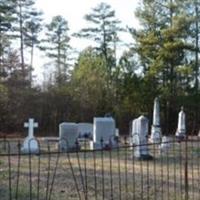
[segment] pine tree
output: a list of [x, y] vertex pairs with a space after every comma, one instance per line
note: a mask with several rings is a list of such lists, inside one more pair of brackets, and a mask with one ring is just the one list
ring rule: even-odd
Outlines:
[[199, 22], [200, 18], [199, 12], [200, 8], [200, 2], [197, 0], [188, 0], [185, 9], [190, 16], [192, 24], [191, 22], [190, 30], [187, 37], [187, 41], [192, 44], [190, 45], [194, 48], [192, 48], [188, 51], [186, 57], [189, 63], [191, 63], [192, 67], [192, 72], [190, 76], [190, 83], [188, 80], [187, 84], [188, 94], [189, 92], [191, 98], [190, 101], [190, 106], [194, 108], [193, 112], [191, 108], [191, 110], [193, 114], [193, 120], [192, 122], [193, 126], [193, 130], [197, 131], [198, 129], [199, 131], [199, 108], [200, 110], [199, 103], [200, 96], [199, 89], [199, 44], [200, 24]]
[[194, 86], [195, 92], [197, 95], [199, 88], [199, 49], [199, 43], [200, 25], [199, 21], [200, 19], [199, 11], [200, 9], [200, 2], [196, 0], [188, 0], [188, 3], [186, 8], [189, 15], [191, 16], [192, 20], [192, 24], [190, 28], [190, 31], [187, 38], [190, 43], [192, 43], [192, 44], [194, 48], [189, 52], [187, 53], [189, 54], [188, 59], [193, 64], [194, 68]]
[[69, 68], [69, 60], [71, 48], [69, 44], [70, 38], [68, 34], [69, 29], [68, 26], [68, 22], [61, 16], [56, 16], [54, 17], [53, 17], [51, 22], [46, 26], [47, 30], [46, 29], [45, 39], [43, 40], [43, 44], [44, 44], [41, 48], [41, 50], [45, 51], [46, 55], [55, 62], [56, 66], [56, 80], [58, 84], [60, 84], [67, 80], [67, 75]]
[[34, 48], [38, 46], [39, 46], [40, 40], [38, 39], [39, 37], [39, 33], [41, 32], [42, 28], [41, 21], [42, 21], [41, 17], [42, 13], [37, 11], [33, 11], [32, 13], [32, 17], [31, 17], [30, 21], [26, 21], [25, 24], [24, 44], [28, 47], [30, 48], [30, 63], [29, 76], [30, 84], [32, 81], [32, 74], [33, 66]]
[[[15, 4], [16, 23], [14, 25], [14, 29], [15, 35], [14, 39], [16, 39], [16, 37], [18, 37], [20, 42], [20, 49], [21, 67], [24, 80], [26, 77], [26, 72], [25, 53], [25, 47], [27, 43], [25, 43], [25, 39], [27, 42], [27, 38], [32, 34], [31, 31], [33, 31], [34, 30], [28, 29], [28, 25], [34, 21], [35, 25], [37, 24], [35, 23], [40, 23], [40, 20], [37, 20], [40, 18], [41, 14], [41, 12], [36, 11], [36, 9], [34, 7], [35, 1], [33, 0], [14, 0]], [[38, 31], [37, 29], [36, 32]], [[29, 31], [30, 31], [30, 32], [26, 32]]]
[[105, 3], [101, 3], [94, 8], [93, 8], [91, 13], [85, 15], [85, 20], [91, 24], [89, 27], [85, 28], [82, 29], [79, 33], [75, 34], [78, 37], [86, 38], [87, 39], [92, 40], [97, 43], [97, 49], [100, 54], [106, 61], [108, 75], [111, 79], [112, 67], [116, 65], [115, 55], [116, 51], [115, 44], [119, 41], [118, 32], [123, 30], [121, 26], [120, 25], [120, 21], [116, 19], [114, 10], [112, 10], [111, 6]]
[[0, 75], [1, 73], [0, 77], [4, 72], [3, 65], [3, 58], [6, 51], [7, 47], [9, 47], [10, 43], [8, 36], [8, 32], [11, 28], [11, 24], [13, 20], [13, 16], [12, 15], [13, 9], [12, 0], [4, 1], [6, 0], [1, 0], [0, 3]]
[[185, 55], [186, 52], [193, 47], [186, 40], [191, 23], [191, 19], [185, 9], [186, 0], [156, 0], [158, 1], [150, 0], [142, 0], [142, 6], [138, 10], [136, 14], [141, 22], [142, 28], [138, 31], [132, 29], [132, 33], [136, 41], [136, 50], [140, 59], [140, 63], [143, 68], [144, 75], [148, 79], [157, 82], [157, 88], [159, 92], [165, 100], [165, 106], [166, 110], [165, 117], [170, 113], [170, 119], [173, 120], [173, 114], [177, 95], [182, 93], [184, 89], [182, 80], [186, 78], [192, 67], [187, 61]]

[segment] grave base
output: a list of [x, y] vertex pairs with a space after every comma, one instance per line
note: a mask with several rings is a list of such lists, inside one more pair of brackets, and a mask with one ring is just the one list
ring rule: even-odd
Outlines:
[[21, 153], [26, 154], [38, 154], [39, 153], [39, 149], [31, 149], [31, 150], [24, 148], [22, 148], [21, 151]]
[[145, 155], [136, 156], [134, 157], [138, 160], [149, 161], [147, 160], [152, 160], [155, 158], [151, 155], [147, 154]]
[[61, 147], [58, 148], [60, 152], [73, 152], [80, 151], [81, 147], [80, 149], [80, 146], [76, 147], [66, 147], [68, 148], [64, 147], [65, 148]]
[[160, 147], [159, 145], [160, 152], [166, 152], [170, 150], [172, 143], [166, 143], [168, 142], [164, 143], [165, 142], [161, 143]]
[[79, 144], [77, 145], [67, 145], [66, 142], [60, 141], [59, 140], [58, 147], [58, 151], [63, 152], [72, 152], [79, 151], [81, 149]]
[[180, 142], [184, 140], [185, 138], [186, 140], [186, 135], [180, 135], [182, 134], [178, 135], [178, 134], [175, 136], [178, 142]]
[[160, 153], [160, 154], [164, 154], [169, 152], [171, 147], [170, 145], [163, 145], [159, 147]]
[[174, 142], [173, 143], [174, 139], [168, 136], [163, 136], [162, 139], [162, 141], [159, 147], [160, 153], [160, 154], [165, 153], [167, 153], [171, 148]]
[[38, 154], [39, 152], [39, 147], [38, 142], [34, 137], [30, 138], [32, 137], [26, 137], [22, 146], [21, 151], [22, 153], [29, 154]]
[[117, 144], [115, 143], [110, 144], [108, 143], [106, 144], [96, 143], [92, 141], [90, 141], [90, 150], [99, 150], [97, 149], [104, 150], [111, 150], [113, 148], [117, 147]]
[[151, 133], [150, 140], [152, 143], [160, 143], [161, 141], [161, 128], [158, 126], [156, 126], [152, 125]]

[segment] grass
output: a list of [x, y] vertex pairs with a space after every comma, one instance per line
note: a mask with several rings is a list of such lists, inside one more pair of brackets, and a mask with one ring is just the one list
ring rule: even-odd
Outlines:
[[[174, 200], [185, 199], [185, 156], [188, 156], [187, 162], [188, 176], [188, 191], [190, 199], [200, 199], [200, 192], [199, 188], [200, 180], [200, 156], [195, 152], [199, 152], [199, 143], [188, 144], [188, 150], [186, 155], [184, 143], [182, 144], [177, 144], [170, 149], [172, 150], [160, 156], [158, 146], [151, 146], [150, 151], [154, 158], [152, 161], [139, 161], [133, 158], [133, 151], [129, 148], [119, 150], [113, 150], [111, 154], [107, 151], [92, 153], [94, 152], [64, 153], [59, 155], [55, 154], [49, 155], [44, 155], [21, 156], [19, 161], [19, 156], [11, 156], [10, 162], [11, 164], [11, 180], [12, 196], [15, 197], [17, 190], [18, 199], [23, 200], [30, 198], [30, 184], [31, 182], [32, 199], [37, 199], [38, 192], [41, 199], [46, 199], [51, 194], [51, 200], [79, 199], [79, 194], [82, 200], [87, 196], [90, 200], [97, 199], [102, 199], [103, 195], [105, 199], [139, 199], [152, 200], [159, 199], [168, 200], [166, 199]], [[0, 157], [0, 192], [1, 200], [7, 200], [9, 196], [9, 182], [8, 157]], [[16, 152], [17, 146], [14, 141], [12, 144], [12, 152]], [[46, 145], [43, 143], [42, 150], [46, 151]], [[52, 144], [51, 149], [55, 149], [55, 144]], [[87, 194], [83, 191], [87, 186]], [[57, 166], [56, 175], [54, 173]], [[54, 174], [56, 178], [53, 180]], [[77, 192], [77, 186], [79, 193]], [[76, 180], [76, 185], [74, 180]]]
[[4, 164], [4, 161], [2, 160], [0, 160], [0, 166]]

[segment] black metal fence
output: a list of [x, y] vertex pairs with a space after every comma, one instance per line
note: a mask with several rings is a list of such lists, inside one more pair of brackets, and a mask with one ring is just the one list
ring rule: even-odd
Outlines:
[[0, 141], [0, 199], [5, 200], [20, 199], [18, 200], [36, 199], [47, 200], [82, 199], [91, 200], [96, 199], [119, 199], [127, 200], [131, 199], [160, 200], [200, 200], [200, 138], [195, 137], [179, 142], [174, 139], [169, 144], [169, 149], [161, 153], [160, 144], [148, 144], [149, 151], [153, 158], [152, 160], [147, 160], [137, 159], [134, 155], [135, 145], [130, 145], [127, 138], [120, 139], [116, 146], [112, 148], [93, 150], [89, 150], [88, 141], [84, 141], [80, 144], [77, 143], [77, 148], [67, 152], [59, 152], [57, 142], [38, 140], [40, 151], [36, 154], [23, 154], [20, 152], [22, 141], [13, 139], [8, 140], [5, 138]]

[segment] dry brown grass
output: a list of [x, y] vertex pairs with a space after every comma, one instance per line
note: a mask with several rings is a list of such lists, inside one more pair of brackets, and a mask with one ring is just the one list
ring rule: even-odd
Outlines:
[[[20, 163], [18, 156], [10, 156], [11, 170], [11, 174], [12, 194], [15, 198], [16, 192], [17, 181], [19, 181], [18, 188], [18, 199], [22, 200], [29, 199], [30, 193], [30, 173], [31, 171], [32, 195], [32, 199], [37, 199], [37, 188], [39, 179], [39, 189], [40, 199], [45, 199], [51, 189], [51, 185], [56, 167], [57, 166], [51, 199], [55, 200], [74, 199], [80, 199], [77, 190], [78, 188], [81, 199], [99, 199], [125, 199], [148, 199], [150, 200], [185, 199], [186, 190], [185, 185], [185, 167], [187, 163], [188, 175], [188, 189], [189, 199], [195, 200], [200, 199], [199, 189], [200, 183], [200, 143], [191, 144], [190, 142], [187, 146], [188, 150], [186, 155], [185, 144], [181, 144], [175, 144], [167, 154], [160, 155], [157, 146], [151, 148], [151, 153], [155, 159], [151, 161], [139, 161], [133, 158], [133, 151], [130, 149], [113, 150], [111, 154], [107, 151], [102, 152], [100, 151], [95, 153], [95, 160], [93, 152], [87, 152], [55, 154], [49, 155], [44, 154], [39, 156], [35, 155], [30, 156], [20, 156]], [[9, 178], [8, 157], [0, 156], [0, 195], [2, 200], [9, 200]], [[17, 145], [13, 140], [12, 147], [12, 152], [17, 152]], [[51, 150], [55, 150], [55, 145], [51, 144]], [[44, 143], [43, 151], [47, 150]], [[77, 184], [77, 187], [74, 180], [73, 173]], [[84, 192], [87, 186], [87, 193]], [[57, 157], [58, 161], [56, 166]]]

